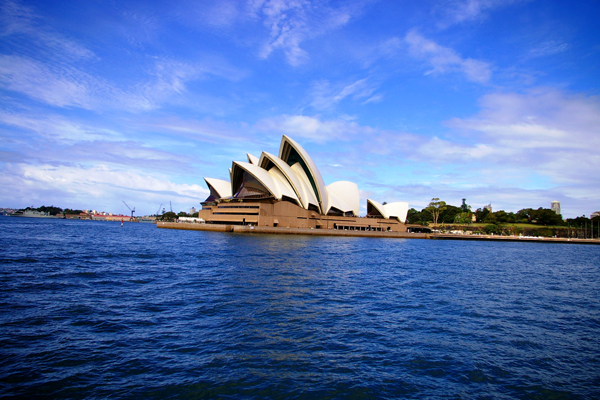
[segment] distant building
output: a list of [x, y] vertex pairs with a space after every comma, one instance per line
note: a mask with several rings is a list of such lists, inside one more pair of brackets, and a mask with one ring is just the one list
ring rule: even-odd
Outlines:
[[68, 219], [76, 219], [91, 220], [92, 218], [91, 214], [90, 214], [86, 212], [82, 212], [78, 214], [65, 214], [65, 218]]
[[597, 217], [600, 217], [600, 211], [595, 211], [597, 212], [593, 212], [590, 216], [590, 219]]
[[490, 213], [492, 212], [492, 208], [491, 203], [489, 204], [485, 206], [484, 205], [484, 209], [487, 209]]
[[107, 213], [103, 212], [104, 213], [93, 214], [90, 218], [94, 220], [105, 221], [135, 221], [136, 219], [128, 215], [108, 215]]
[[196, 213], [196, 211], [195, 207], [192, 207], [190, 210], [190, 214], [192, 214]]
[[551, 210], [555, 212], [557, 215], [561, 215], [561, 205], [559, 201], [552, 201], [551, 204]]

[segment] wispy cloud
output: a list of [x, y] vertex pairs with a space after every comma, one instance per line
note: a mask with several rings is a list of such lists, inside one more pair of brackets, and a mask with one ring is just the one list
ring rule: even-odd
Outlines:
[[405, 41], [408, 45], [410, 54], [417, 58], [424, 60], [432, 67], [425, 74], [441, 74], [455, 72], [460, 72], [470, 81], [482, 84], [488, 83], [491, 77], [492, 73], [490, 64], [486, 62], [469, 58], [464, 58], [452, 49], [445, 47], [425, 38], [416, 31], [412, 30], [405, 35]]
[[549, 40], [543, 42], [536, 47], [530, 50], [529, 55], [531, 57], [543, 57], [558, 54], [568, 50], [570, 46], [569, 44], [562, 41], [556, 40]]
[[37, 53], [42, 55], [47, 58], [52, 58], [56, 57], [65, 58], [76, 60], [93, 58], [96, 55], [90, 50], [76, 41], [65, 36], [48, 27], [44, 26], [33, 8], [25, 6], [21, 2], [8, 0], [0, 3], [0, 36], [5, 40], [10, 40], [10, 36], [24, 36], [29, 39], [25, 45], [18, 41], [11, 41], [12, 49], [19, 49], [26, 53]]
[[[33, 116], [29, 114], [0, 110], [0, 124], [8, 125], [19, 128], [21, 130], [30, 131], [34, 133], [38, 136], [61, 144], [85, 141], [107, 140], [108, 139], [119, 140], [123, 138], [119, 133], [109, 129], [103, 128], [91, 127], [76, 121], [72, 119], [68, 119], [58, 115], [47, 115], [45, 114]], [[16, 132], [12, 135], [19, 135], [21, 132]]]
[[263, 119], [256, 123], [255, 128], [260, 131], [270, 131], [306, 139], [318, 143], [324, 143], [332, 141], [349, 140], [358, 134], [362, 133], [366, 134], [372, 131], [372, 128], [361, 126], [355, 122], [344, 120], [328, 120], [324, 121], [316, 117], [312, 117], [299, 115], [284, 115], [279, 117]]
[[229, 72], [227, 78], [235, 80], [243, 77], [243, 72], [230, 68], [219, 69], [216, 64], [190, 63], [167, 59], [157, 59], [142, 82], [131, 82], [131, 84], [118, 84], [90, 74], [71, 63], [42, 61], [20, 56], [0, 55], [0, 87], [23, 94], [49, 105], [59, 107], [75, 107], [97, 111], [111, 109], [125, 110], [133, 112], [154, 110], [160, 108], [162, 104], [186, 93], [188, 83], [209, 75], [224, 75]]
[[53, 106], [63, 107], [74, 106], [88, 109], [92, 108], [93, 100], [90, 93], [97, 91], [105, 92], [105, 85], [89, 75], [78, 70], [67, 66], [50, 66], [29, 58], [7, 55], [0, 55], [0, 84], [6, 89], [24, 94]]
[[350, 97], [354, 100], [361, 100], [364, 102], [374, 102], [378, 101], [382, 98], [382, 94], [373, 95], [378, 86], [370, 81], [368, 77], [353, 82], [344, 84], [336, 84], [332, 85], [328, 80], [320, 80], [313, 83], [310, 92], [310, 96], [312, 97], [311, 106], [318, 110], [326, 110], [330, 109], [343, 100]]
[[25, 161], [35, 164], [70, 165], [77, 163], [127, 166], [156, 171], [192, 172], [191, 165], [201, 162], [188, 155], [174, 154], [148, 143], [147, 137], [143, 142], [132, 139], [129, 131], [124, 134], [102, 126], [94, 126], [58, 115], [41, 113], [35, 117], [15, 112], [0, 111], [0, 124], [10, 128], [1, 131], [3, 138], [2, 148], [6, 151], [5, 156], [0, 157], [0, 161], [14, 160]]
[[168, 118], [152, 119], [139, 124], [144, 129], [166, 132], [179, 137], [194, 140], [200, 140], [204, 142], [216, 144], [224, 141], [233, 141], [238, 142], [243, 141], [247, 141], [251, 139], [245, 131], [239, 126], [235, 126], [222, 122], [210, 119], [196, 120], [188, 120], [176, 117], [166, 117]]
[[269, 39], [260, 52], [261, 58], [267, 58], [274, 51], [279, 49], [283, 51], [288, 62], [294, 66], [304, 63], [309, 57], [306, 51], [301, 48], [301, 44], [304, 40], [318, 36], [347, 24], [360, 10], [360, 4], [351, 4], [336, 8], [328, 7], [325, 3], [306, 0], [253, 0], [251, 4], [253, 14], [263, 19], [263, 23], [270, 30]]
[[[523, 94], [513, 93], [491, 94], [481, 98], [482, 111], [474, 117], [465, 119], [453, 119], [447, 122], [447, 126], [477, 134], [471, 137], [478, 146], [485, 146], [489, 153], [485, 156], [501, 165], [537, 172], [560, 184], [574, 184], [593, 181], [600, 187], [600, 179], [596, 171], [600, 168], [600, 157], [596, 150], [600, 145], [600, 98], [593, 96], [574, 95], [553, 89], [539, 89]], [[463, 153], [456, 154], [451, 147], [447, 147], [447, 154], [464, 155]]]
[[[138, 170], [121, 169], [105, 165], [97, 165], [92, 167], [72, 166], [9, 164], [0, 169], [0, 198], [12, 198], [16, 206], [32, 205], [38, 202], [46, 204], [53, 203], [64, 207], [95, 208], [102, 210], [115, 211], [119, 209], [122, 200], [126, 199], [133, 207], [137, 204], [159, 203], [171, 200], [176, 204], [177, 210], [187, 209], [208, 195], [208, 190], [200, 185], [175, 183], [164, 176], [156, 175], [150, 176]], [[139, 214], [155, 213], [156, 209], [138, 210]], [[64, 199], [69, 199], [66, 205]]]
[[443, 21], [439, 23], [440, 26], [445, 27], [452, 24], [475, 20], [486, 16], [486, 13], [493, 9], [509, 5], [524, 0], [443, 0], [435, 7], [434, 12], [442, 15]]
[[[160, 108], [164, 103], [186, 94], [190, 82], [214, 76], [232, 81], [243, 79], [248, 73], [233, 66], [219, 56], [200, 56], [193, 59], [180, 60], [166, 55], [140, 58], [136, 60], [137, 68], [127, 65], [118, 66], [123, 72], [119, 77], [103, 76], [98, 64], [107, 60], [102, 60], [76, 40], [68, 38], [49, 27], [34, 9], [13, 1], [7, 1], [0, 4], [0, 37], [9, 44], [10, 51], [0, 55], [0, 87], [26, 96], [54, 107], [73, 107], [97, 111], [113, 109], [135, 112], [144, 112]], [[126, 15], [128, 21], [135, 21], [135, 26], [152, 31], [156, 30], [154, 19], [140, 12]]]

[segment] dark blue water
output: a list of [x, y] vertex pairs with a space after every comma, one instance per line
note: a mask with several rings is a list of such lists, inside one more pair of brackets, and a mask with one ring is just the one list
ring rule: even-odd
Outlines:
[[513, 243], [253, 235], [164, 230], [149, 224], [124, 224], [105, 222], [50, 220], [0, 217], [0, 396], [30, 398], [341, 398], [488, 398], [557, 399], [600, 398], [600, 246], [562, 244]]

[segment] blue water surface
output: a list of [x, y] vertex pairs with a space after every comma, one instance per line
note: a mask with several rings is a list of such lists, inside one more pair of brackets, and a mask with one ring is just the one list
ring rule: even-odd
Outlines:
[[157, 229], [153, 224], [57, 220], [0, 217], [0, 397], [26, 398], [277, 399], [462, 398], [577, 399], [600, 398], [600, 246], [566, 244], [481, 242], [238, 234]]

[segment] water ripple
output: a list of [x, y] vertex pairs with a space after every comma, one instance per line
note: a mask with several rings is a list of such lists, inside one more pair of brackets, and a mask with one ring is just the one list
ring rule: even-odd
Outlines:
[[160, 230], [150, 225], [97, 222], [0, 218], [0, 237], [4, 246], [0, 259], [0, 397], [97, 398], [270, 398], [274, 399], [335, 398], [596, 398], [600, 384], [600, 249], [595, 246], [345, 238], [265, 236]]

